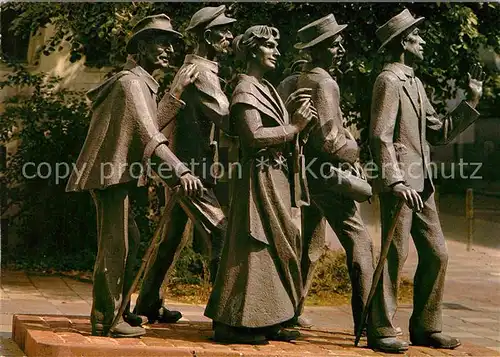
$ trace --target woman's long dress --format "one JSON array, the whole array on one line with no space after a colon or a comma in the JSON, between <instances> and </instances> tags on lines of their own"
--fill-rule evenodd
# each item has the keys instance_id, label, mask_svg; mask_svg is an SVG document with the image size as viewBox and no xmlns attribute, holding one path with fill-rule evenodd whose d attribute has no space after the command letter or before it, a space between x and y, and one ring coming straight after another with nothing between
<instances>
[{"instance_id":1,"label":"woman's long dress","mask_svg":"<svg viewBox=\"0 0 500 357\"><path fill-rule=\"evenodd\" d=\"M266 81L260 83L253 77L241 75L233 96L231 106L231 115L240 137L240 145L242 152L241 162L242 168L240 175L233 177L234 191L231 202L227 235L219 269L212 293L204 315L218 322L235 327L255 328L271 326L288 320L294 317L301 294L302 285L300 267L301 239L299 230L293 221L291 213L291 190L287 165L290 169L292 165L287 163L294 134L287 134L283 127L289 123L288 113L272 85ZM254 115L246 115L245 109L253 109Z\"/></svg>"}]
</instances>

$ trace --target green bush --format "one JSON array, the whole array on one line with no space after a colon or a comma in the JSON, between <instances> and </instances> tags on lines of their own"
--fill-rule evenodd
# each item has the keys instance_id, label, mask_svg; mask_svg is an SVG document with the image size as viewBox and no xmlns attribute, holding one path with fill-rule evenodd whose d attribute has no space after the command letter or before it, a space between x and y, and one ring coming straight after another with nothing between
<instances>
[{"instance_id":1,"label":"green bush","mask_svg":"<svg viewBox=\"0 0 500 357\"><path fill-rule=\"evenodd\" d=\"M314 278L310 290L310 295L320 295L325 293L329 294L333 293L342 295L351 293L351 285L347 266L345 260L346 258L345 253L338 251L334 251L326 250L318 263L314 274Z\"/></svg>"},{"instance_id":2,"label":"green bush","mask_svg":"<svg viewBox=\"0 0 500 357\"><path fill-rule=\"evenodd\" d=\"M42 74L31 74L21 67L15 67L13 72L0 85L0 89L7 87L18 88L19 94L5 100L5 110L0 116L0 143L16 139L19 144L17 151L7 159L7 165L1 171L2 186L7 188L7 206L2 208L11 210L17 206L19 213L12 220L11 224L24 243L14 252L4 252L17 261L27 263L23 258L32 257L34 266L44 264L48 256L52 256L54 264L62 268L73 265L67 254L84 257L95 244L95 226L87 223L95 219L92 201L88 194L80 194L70 195L65 192L65 182L58 182L55 174L47 175L61 163L75 162L82 143L85 137L90 117L87 105L82 93L56 88L59 79L46 77ZM40 178L35 168L39 168L40 175L47 178Z\"/></svg>"},{"instance_id":3,"label":"green bush","mask_svg":"<svg viewBox=\"0 0 500 357\"><path fill-rule=\"evenodd\" d=\"M72 270L92 270L97 246L95 210L93 200L88 192L74 193L65 193L67 178L58 179L54 172L58 164L64 174L61 163L70 165L76 161L86 136L91 116L84 93L56 88L61 79L27 72L23 67L13 65L13 72L0 85L0 89L8 87L17 89L19 94L12 96L5 101L5 110L0 115L0 142L18 141L19 145L15 153L7 159L7 164L0 172L3 187L7 188L7 206L2 208L2 213L8 210L18 212L9 222L10 229L16 232L21 243L17 246L2 249L2 264L8 264L22 269L67 271ZM155 214L148 216L150 209L145 188L138 188L132 192L133 207L145 246L149 240L157 220ZM41 178L36 174L34 167L40 167ZM49 166L52 171L50 176L48 170Z\"/></svg>"}]
</instances>

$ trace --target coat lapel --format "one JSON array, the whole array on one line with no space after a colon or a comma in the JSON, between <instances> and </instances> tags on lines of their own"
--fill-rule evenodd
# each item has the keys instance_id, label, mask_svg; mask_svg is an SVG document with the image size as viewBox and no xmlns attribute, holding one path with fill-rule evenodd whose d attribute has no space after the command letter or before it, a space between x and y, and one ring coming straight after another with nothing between
<instances>
[{"instance_id":1,"label":"coat lapel","mask_svg":"<svg viewBox=\"0 0 500 357\"><path fill-rule=\"evenodd\" d=\"M426 118L426 112L424 106L424 96L425 94L423 86L420 80L416 80L419 98L420 110L420 118L421 116L420 123L420 130L422 139L426 139L425 138Z\"/></svg>"},{"instance_id":2,"label":"coat lapel","mask_svg":"<svg viewBox=\"0 0 500 357\"><path fill-rule=\"evenodd\" d=\"M420 113L418 102L418 98L414 96L411 90L410 86L410 81L408 80L404 83L403 87L413 106L415 111L419 117L421 112Z\"/></svg>"},{"instance_id":3,"label":"coat lapel","mask_svg":"<svg viewBox=\"0 0 500 357\"><path fill-rule=\"evenodd\" d=\"M284 119L284 115L280 113L280 109L279 111L280 106L275 99L268 95L260 83L257 82L250 77L248 78L256 90L253 93L255 97L267 110L265 110L266 114L274 119L281 124L285 124ZM272 86L269 87L272 88Z\"/></svg>"},{"instance_id":4,"label":"coat lapel","mask_svg":"<svg viewBox=\"0 0 500 357\"><path fill-rule=\"evenodd\" d=\"M265 81L267 84L270 90L274 96L275 101L272 103L276 105L280 115L284 122L287 124L289 123L289 118L288 113L280 96L274 87L269 82Z\"/></svg>"}]
</instances>

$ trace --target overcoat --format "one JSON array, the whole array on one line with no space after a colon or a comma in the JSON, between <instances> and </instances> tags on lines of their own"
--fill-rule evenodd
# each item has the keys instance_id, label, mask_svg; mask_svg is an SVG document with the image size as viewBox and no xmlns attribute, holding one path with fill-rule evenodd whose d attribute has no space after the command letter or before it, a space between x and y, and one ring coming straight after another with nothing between
<instances>
[{"instance_id":1,"label":"overcoat","mask_svg":"<svg viewBox=\"0 0 500 357\"><path fill-rule=\"evenodd\" d=\"M231 116L240 137L241 159L242 168L240 177L234 177L235 186L229 213L228 229L220 266L212 294L206 308L205 315L216 321L235 327L246 327L253 328L271 326L288 320L294 317L301 294L302 283L300 269L301 242L299 229L294 223L291 213L292 199L287 157L291 151L289 146L293 140L293 136L287 135L283 127L289 124L288 114L275 89L265 79L261 84L253 77L241 75L232 97L231 113L242 113L242 107L258 110L258 118L249 118L239 115Z\"/></svg>"},{"instance_id":2,"label":"overcoat","mask_svg":"<svg viewBox=\"0 0 500 357\"><path fill-rule=\"evenodd\" d=\"M145 151L151 154L157 146L163 143L168 143L167 139L160 133L157 122L157 114L156 95L159 86L155 79L141 67L129 61L124 69L94 89L88 92L88 97L92 102L92 117L87 136L73 171L67 184L66 191L80 191L94 189L103 189L109 186L136 180L141 177L141 168L146 171L145 162ZM173 118L184 104L168 94L163 107L164 116ZM169 151L169 160L167 164L174 168L181 167L179 160ZM178 174L185 173L186 169Z\"/></svg>"},{"instance_id":3,"label":"overcoat","mask_svg":"<svg viewBox=\"0 0 500 357\"><path fill-rule=\"evenodd\" d=\"M214 162L217 146L214 128L227 130L229 115L229 102L221 87L218 75L219 68L218 63L196 55L192 54L186 56L183 66L195 64L199 75L192 86L187 87L181 98L187 104L178 114L175 120L165 120L164 112L169 112L171 103L159 103L159 117L162 121L160 129L170 142L170 146L178 158L192 168L193 173L206 184L214 186L216 182L214 172L210 170Z\"/></svg>"}]
</instances>

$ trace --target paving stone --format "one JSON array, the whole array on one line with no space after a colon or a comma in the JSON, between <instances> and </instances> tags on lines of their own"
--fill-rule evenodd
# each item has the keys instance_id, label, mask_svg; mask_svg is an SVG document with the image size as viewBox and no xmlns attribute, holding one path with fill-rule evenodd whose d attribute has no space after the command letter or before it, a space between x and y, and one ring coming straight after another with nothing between
<instances>
[{"instance_id":1,"label":"paving stone","mask_svg":"<svg viewBox=\"0 0 500 357\"><path fill-rule=\"evenodd\" d=\"M55 357L73 355L80 355L101 357L112 356L156 356L160 355L171 356L267 356L305 357L337 356L342 357L377 356L382 354L365 348L354 348L353 337L345 331L332 329L326 330L303 330L303 336L297 341L290 343L271 341L268 345L262 346L238 345L227 345L214 343L211 339L210 324L201 322L172 325L168 328L158 325L151 325L146 336L142 338L134 338L116 339L107 337L89 336L84 332L77 330L75 332L59 331L54 326L90 325L90 321L76 316L32 316L14 315L14 339L23 349L28 356ZM491 356L500 354L476 345L467 344L455 351L443 351L411 346L407 356L473 356L477 353L482 356L486 353ZM36 329L37 324L49 327L45 329ZM390 353L383 356L390 357Z\"/></svg>"}]
</instances>

